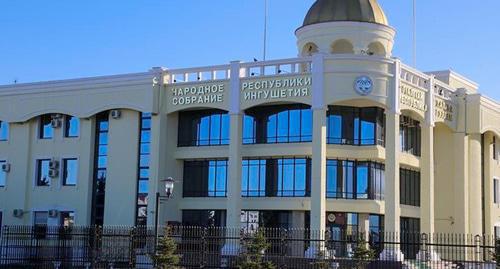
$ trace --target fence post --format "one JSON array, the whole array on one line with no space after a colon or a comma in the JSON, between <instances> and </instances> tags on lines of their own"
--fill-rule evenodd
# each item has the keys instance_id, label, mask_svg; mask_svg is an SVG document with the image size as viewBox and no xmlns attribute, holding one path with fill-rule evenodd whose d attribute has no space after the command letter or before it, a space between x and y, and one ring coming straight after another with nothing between
<instances>
[{"instance_id":1,"label":"fence post","mask_svg":"<svg viewBox=\"0 0 500 269\"><path fill-rule=\"evenodd\" d=\"M207 254L207 245L208 247L207 240L207 227L203 227L202 234L201 233L202 246L202 250L200 264L200 268L204 268L206 264Z\"/></svg>"},{"instance_id":2,"label":"fence post","mask_svg":"<svg viewBox=\"0 0 500 269\"><path fill-rule=\"evenodd\" d=\"M135 243L136 227L132 227L132 228L129 233L129 255L129 264L130 268L134 268L135 266L135 257L136 259L135 252Z\"/></svg>"},{"instance_id":3,"label":"fence post","mask_svg":"<svg viewBox=\"0 0 500 269\"><path fill-rule=\"evenodd\" d=\"M477 235L475 237L475 255L474 260L477 262L479 262L481 258L481 246L480 248L481 242L481 236Z\"/></svg>"}]
</instances>

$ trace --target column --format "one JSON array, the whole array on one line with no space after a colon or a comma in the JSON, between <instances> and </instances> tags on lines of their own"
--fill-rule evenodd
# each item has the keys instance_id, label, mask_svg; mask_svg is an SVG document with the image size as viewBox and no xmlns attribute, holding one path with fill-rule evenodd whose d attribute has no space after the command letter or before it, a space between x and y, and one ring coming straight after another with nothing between
<instances>
[{"instance_id":1,"label":"column","mask_svg":"<svg viewBox=\"0 0 500 269\"><path fill-rule=\"evenodd\" d=\"M454 216L454 233L463 234L468 234L469 232L468 226L469 210L468 204L469 198L468 194L469 190L468 180L468 145L467 136L463 133L454 133L453 137L454 141L454 149L449 149L454 151L454 162L455 166L454 169L455 177L454 175L455 182L454 189L453 189L455 205Z\"/></svg>"},{"instance_id":2,"label":"column","mask_svg":"<svg viewBox=\"0 0 500 269\"><path fill-rule=\"evenodd\" d=\"M359 222L358 232L363 235L363 240L368 243L369 242L370 228L370 219L369 221L370 214L359 214L358 217L358 224Z\"/></svg>"},{"instance_id":3,"label":"column","mask_svg":"<svg viewBox=\"0 0 500 269\"><path fill-rule=\"evenodd\" d=\"M326 220L326 130L326 109L323 103L324 77L324 59L322 54L313 54L312 81L312 94L313 126L312 149L312 157L311 192L311 208L310 217L311 239L320 240L324 239ZM324 246L323 242L317 242L310 246L305 255L312 258L317 256L319 252L323 250Z\"/></svg>"},{"instance_id":4,"label":"column","mask_svg":"<svg viewBox=\"0 0 500 269\"><path fill-rule=\"evenodd\" d=\"M468 220L469 226L469 233L473 235L483 235L482 196L482 155L482 138L481 134L469 134L469 169L468 174L469 178L469 216Z\"/></svg>"},{"instance_id":5,"label":"column","mask_svg":"<svg viewBox=\"0 0 500 269\"><path fill-rule=\"evenodd\" d=\"M228 158L227 197L226 228L227 226L226 236L239 238L239 231L241 224L241 176L242 156L241 152L242 144L242 115L240 111L240 66L238 61L231 62L230 79L230 141ZM233 240L229 239L226 243L222 250L222 255L238 255L239 251L239 240Z\"/></svg>"},{"instance_id":6,"label":"column","mask_svg":"<svg viewBox=\"0 0 500 269\"><path fill-rule=\"evenodd\" d=\"M400 170L399 159L400 151L399 128L399 123L400 115L391 110L386 113L386 148L385 181L385 231L389 236L393 237L394 241L399 241L400 225ZM404 260L404 256L398 245L391 245L386 247L380 255L380 260L387 260L400 261Z\"/></svg>"},{"instance_id":7,"label":"column","mask_svg":"<svg viewBox=\"0 0 500 269\"><path fill-rule=\"evenodd\" d=\"M422 133L421 140L421 164L420 205L420 219L421 233L426 233L428 239L426 243L432 243L431 240L434 236L435 231L434 200L435 195L434 172L434 126L433 126L426 123L421 126ZM440 260L439 254L427 245L426 249L420 249L416 259L423 260L430 260L435 261Z\"/></svg>"}]
</instances>

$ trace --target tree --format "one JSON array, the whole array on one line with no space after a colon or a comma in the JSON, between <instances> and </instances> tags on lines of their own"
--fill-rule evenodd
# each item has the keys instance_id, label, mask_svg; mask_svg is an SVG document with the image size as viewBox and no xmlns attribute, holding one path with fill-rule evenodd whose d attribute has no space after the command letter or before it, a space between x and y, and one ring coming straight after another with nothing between
<instances>
[{"instance_id":1,"label":"tree","mask_svg":"<svg viewBox=\"0 0 500 269\"><path fill-rule=\"evenodd\" d=\"M275 269L276 267L270 262L263 261L263 257L265 252L270 246L266 239L263 231L259 229L252 237L248 239L243 242L243 247L245 251L240 259L238 267L240 269Z\"/></svg>"},{"instance_id":2,"label":"tree","mask_svg":"<svg viewBox=\"0 0 500 269\"><path fill-rule=\"evenodd\" d=\"M353 254L354 263L354 268L358 269L362 269L364 268L374 259L375 255L375 251L368 248L367 246L367 242L365 242L362 238L358 238Z\"/></svg>"},{"instance_id":3,"label":"tree","mask_svg":"<svg viewBox=\"0 0 500 269\"><path fill-rule=\"evenodd\" d=\"M179 255L175 254L177 250L177 245L175 241L172 237L172 228L168 226L164 228L164 235L159 239L155 254L151 257L153 261L156 266L155 268L166 269L178 269L181 267L177 267L180 261Z\"/></svg>"}]
</instances>

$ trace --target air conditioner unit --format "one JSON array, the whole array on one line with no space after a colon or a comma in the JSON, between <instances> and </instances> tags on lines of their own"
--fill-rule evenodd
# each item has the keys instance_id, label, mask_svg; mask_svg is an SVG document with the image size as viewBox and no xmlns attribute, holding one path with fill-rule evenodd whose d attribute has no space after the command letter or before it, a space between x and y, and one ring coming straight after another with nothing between
<instances>
[{"instance_id":1,"label":"air conditioner unit","mask_svg":"<svg viewBox=\"0 0 500 269\"><path fill-rule=\"evenodd\" d=\"M54 128L60 128L62 123L62 121L61 120L57 118L53 118L51 121L51 127Z\"/></svg>"},{"instance_id":2,"label":"air conditioner unit","mask_svg":"<svg viewBox=\"0 0 500 269\"><path fill-rule=\"evenodd\" d=\"M23 216L24 212L22 209L14 209L13 212L14 217L19 218L21 218Z\"/></svg>"},{"instance_id":3,"label":"air conditioner unit","mask_svg":"<svg viewBox=\"0 0 500 269\"><path fill-rule=\"evenodd\" d=\"M50 178L55 178L59 176L59 171L54 169L50 169L48 174Z\"/></svg>"},{"instance_id":4,"label":"air conditioner unit","mask_svg":"<svg viewBox=\"0 0 500 269\"><path fill-rule=\"evenodd\" d=\"M9 163L3 163L1 166L2 171L7 173L10 172L11 166Z\"/></svg>"},{"instance_id":5,"label":"air conditioner unit","mask_svg":"<svg viewBox=\"0 0 500 269\"><path fill-rule=\"evenodd\" d=\"M119 110L111 110L111 117L114 119L119 119L121 116L121 111Z\"/></svg>"},{"instance_id":6,"label":"air conditioner unit","mask_svg":"<svg viewBox=\"0 0 500 269\"><path fill-rule=\"evenodd\" d=\"M48 217L52 218L56 218L58 215L59 211L54 209L50 210L48 212Z\"/></svg>"},{"instance_id":7,"label":"air conditioner unit","mask_svg":"<svg viewBox=\"0 0 500 269\"><path fill-rule=\"evenodd\" d=\"M55 159L52 159L49 163L49 167L50 169L54 169L55 170L59 168L59 160Z\"/></svg>"}]
</instances>

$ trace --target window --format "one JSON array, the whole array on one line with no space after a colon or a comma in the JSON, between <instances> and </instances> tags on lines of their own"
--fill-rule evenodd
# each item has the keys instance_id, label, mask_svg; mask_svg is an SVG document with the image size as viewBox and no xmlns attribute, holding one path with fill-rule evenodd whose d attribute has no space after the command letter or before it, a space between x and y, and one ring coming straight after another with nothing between
<instances>
[{"instance_id":1,"label":"window","mask_svg":"<svg viewBox=\"0 0 500 269\"><path fill-rule=\"evenodd\" d=\"M309 106L303 105L281 105L279 106L261 106L250 109L246 111L243 121L243 144L260 144L281 143L312 142L312 112Z\"/></svg>"},{"instance_id":2,"label":"window","mask_svg":"<svg viewBox=\"0 0 500 269\"><path fill-rule=\"evenodd\" d=\"M47 211L37 211L39 212L34 212L34 235L36 239L44 239L46 236L47 231L48 213Z\"/></svg>"},{"instance_id":3,"label":"window","mask_svg":"<svg viewBox=\"0 0 500 269\"><path fill-rule=\"evenodd\" d=\"M49 159L39 159L41 160L37 160L36 165L37 168L36 173L36 186L50 186L51 182L49 175L50 168L50 164L51 160Z\"/></svg>"},{"instance_id":4,"label":"window","mask_svg":"<svg viewBox=\"0 0 500 269\"><path fill-rule=\"evenodd\" d=\"M226 223L226 210L182 210L182 222L183 226L209 227L225 227Z\"/></svg>"},{"instance_id":5,"label":"window","mask_svg":"<svg viewBox=\"0 0 500 269\"><path fill-rule=\"evenodd\" d=\"M178 141L178 147L202 146L229 145L229 116L226 111L218 110L199 110L193 111L179 112Z\"/></svg>"},{"instance_id":6,"label":"window","mask_svg":"<svg viewBox=\"0 0 500 269\"><path fill-rule=\"evenodd\" d=\"M500 204L500 179L494 178L493 181L493 188L494 204Z\"/></svg>"},{"instance_id":7,"label":"window","mask_svg":"<svg viewBox=\"0 0 500 269\"><path fill-rule=\"evenodd\" d=\"M78 160L75 158L65 158L67 159L63 159L63 186L76 186L77 182L78 174Z\"/></svg>"},{"instance_id":8,"label":"window","mask_svg":"<svg viewBox=\"0 0 500 269\"><path fill-rule=\"evenodd\" d=\"M151 131L151 113L141 113L140 127L139 148L138 173L137 193L136 216L136 225L141 226L147 226L147 208L148 204L149 182L149 163L150 153Z\"/></svg>"},{"instance_id":9,"label":"window","mask_svg":"<svg viewBox=\"0 0 500 269\"><path fill-rule=\"evenodd\" d=\"M227 191L227 160L203 160L199 161L184 161L183 197L226 197Z\"/></svg>"},{"instance_id":10,"label":"window","mask_svg":"<svg viewBox=\"0 0 500 269\"><path fill-rule=\"evenodd\" d=\"M107 171L107 159L108 143L109 121L109 112L102 112L96 116L95 150L94 153L94 172L93 187L92 210L92 216L91 221L92 225L103 225L105 198Z\"/></svg>"},{"instance_id":11,"label":"window","mask_svg":"<svg viewBox=\"0 0 500 269\"><path fill-rule=\"evenodd\" d=\"M54 134L54 130L52 126L52 117L50 114L46 114L39 117L39 138L42 139L52 139Z\"/></svg>"},{"instance_id":12,"label":"window","mask_svg":"<svg viewBox=\"0 0 500 269\"><path fill-rule=\"evenodd\" d=\"M405 258L407 257L411 259L414 259L419 251L420 239L421 235L420 234L420 219L414 218L401 217L400 220L401 242L402 249L401 249L403 253Z\"/></svg>"},{"instance_id":13,"label":"window","mask_svg":"<svg viewBox=\"0 0 500 269\"><path fill-rule=\"evenodd\" d=\"M280 158L276 159L244 159L242 165L242 197L306 197L310 196L311 172L311 160L308 158Z\"/></svg>"},{"instance_id":14,"label":"window","mask_svg":"<svg viewBox=\"0 0 500 269\"><path fill-rule=\"evenodd\" d=\"M416 206L420 206L420 184L421 178L420 172L402 168L400 170L400 203L404 205Z\"/></svg>"},{"instance_id":15,"label":"window","mask_svg":"<svg viewBox=\"0 0 500 269\"><path fill-rule=\"evenodd\" d=\"M500 239L500 226L494 226L494 235L497 240ZM0 218L1 216L1 211L0 213Z\"/></svg>"},{"instance_id":16,"label":"window","mask_svg":"<svg viewBox=\"0 0 500 269\"><path fill-rule=\"evenodd\" d=\"M417 156L421 156L421 129L419 121L414 120L409 117L405 116L400 116L400 131L401 151Z\"/></svg>"},{"instance_id":17,"label":"window","mask_svg":"<svg viewBox=\"0 0 500 269\"><path fill-rule=\"evenodd\" d=\"M9 123L8 123L4 121L0 121L0 141L4 141L8 140L9 130Z\"/></svg>"},{"instance_id":18,"label":"window","mask_svg":"<svg viewBox=\"0 0 500 269\"><path fill-rule=\"evenodd\" d=\"M7 173L2 170L0 170L0 187L5 187L6 185L6 181ZM2 160L1 162L0 160L0 167L1 169L2 165L6 164L6 161Z\"/></svg>"},{"instance_id":19,"label":"window","mask_svg":"<svg viewBox=\"0 0 500 269\"><path fill-rule=\"evenodd\" d=\"M74 212L70 211L63 211L59 213L60 219L60 221L59 222L61 226L66 227L72 227L74 224L75 215Z\"/></svg>"},{"instance_id":20,"label":"window","mask_svg":"<svg viewBox=\"0 0 500 269\"><path fill-rule=\"evenodd\" d=\"M67 116L65 117L64 132L64 136L68 138L74 138L79 136L80 130L80 120L76 117L71 116Z\"/></svg>"},{"instance_id":21,"label":"window","mask_svg":"<svg viewBox=\"0 0 500 269\"><path fill-rule=\"evenodd\" d=\"M499 155L497 151L497 141L496 136L493 136L492 149L493 158L494 160L498 160L498 155Z\"/></svg>"},{"instance_id":22,"label":"window","mask_svg":"<svg viewBox=\"0 0 500 269\"><path fill-rule=\"evenodd\" d=\"M385 116L383 108L373 107L368 107L364 108L341 106L330 106L327 115L327 144L354 145L360 146L367 145L385 145Z\"/></svg>"},{"instance_id":23,"label":"window","mask_svg":"<svg viewBox=\"0 0 500 269\"><path fill-rule=\"evenodd\" d=\"M327 198L342 199L361 199L384 200L385 167L383 164L372 162L366 162L343 160L327 160L327 193L326 191Z\"/></svg>"}]
</instances>

